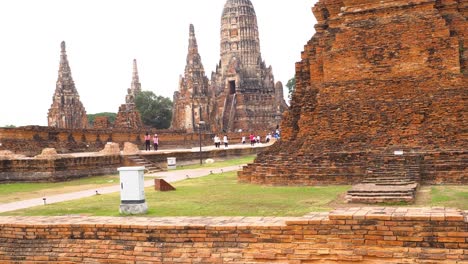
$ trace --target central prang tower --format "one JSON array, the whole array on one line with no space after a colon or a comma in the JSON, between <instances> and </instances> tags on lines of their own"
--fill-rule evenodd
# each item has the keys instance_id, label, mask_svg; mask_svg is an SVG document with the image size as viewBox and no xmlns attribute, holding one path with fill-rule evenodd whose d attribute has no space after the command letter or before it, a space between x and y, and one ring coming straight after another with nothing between
<instances>
[{"instance_id":1,"label":"central prang tower","mask_svg":"<svg viewBox=\"0 0 468 264\"><path fill-rule=\"evenodd\" d=\"M282 113L288 108L283 98L283 85L279 82L275 85L271 67L267 67L261 57L259 36L256 16L254 8L250 0L227 0L221 18L221 34L220 61L212 75L209 85L202 65L192 25L190 29L189 50L186 69L179 85L179 89L174 95L174 110L172 124L172 128L190 132L195 131L200 121L206 122L204 128L214 132L253 131L266 131L275 129L280 122Z\"/></svg>"},{"instance_id":2,"label":"central prang tower","mask_svg":"<svg viewBox=\"0 0 468 264\"><path fill-rule=\"evenodd\" d=\"M256 13L250 0L228 0L224 7L221 20L221 60L212 76L212 87L216 99L214 109L218 112L214 121L216 127L220 130L226 131L249 130L265 130L272 129L279 124L283 111L288 108L283 98L283 88L281 83L275 84L271 66L267 68L261 56L259 36Z\"/></svg>"}]
</instances>

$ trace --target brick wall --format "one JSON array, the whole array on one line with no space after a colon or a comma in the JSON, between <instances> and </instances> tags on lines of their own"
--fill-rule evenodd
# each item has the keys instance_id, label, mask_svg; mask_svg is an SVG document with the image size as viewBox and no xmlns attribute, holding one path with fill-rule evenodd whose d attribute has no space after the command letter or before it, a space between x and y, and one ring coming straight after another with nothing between
<instances>
[{"instance_id":1,"label":"brick wall","mask_svg":"<svg viewBox=\"0 0 468 264\"><path fill-rule=\"evenodd\" d=\"M0 128L0 150L8 150L23 154L30 156L34 156L40 153L45 148L54 148L60 153L64 153L89 152L102 150L107 142L119 143L122 149L124 142L130 142L140 146L140 149L144 149L144 135L148 132L153 135L157 133L160 138L160 149L187 148L195 147L199 145L199 133L187 133L179 131L155 130L156 129L132 131L134 130L120 130L116 129L102 130L97 129L75 130L60 129L48 127L32 126L27 127L13 128ZM239 143L242 136L248 137L248 133L227 133L231 143ZM212 134L202 133L202 144L207 145L212 144ZM258 134L262 136L262 141L266 134L266 131L259 131Z\"/></svg>"},{"instance_id":2,"label":"brick wall","mask_svg":"<svg viewBox=\"0 0 468 264\"><path fill-rule=\"evenodd\" d=\"M263 217L218 217L142 218L84 217L77 216L61 217L0 217L0 260L4 263L87 263L255 263L284 263L297 264L316 263L464 263L468 261L468 212L439 208L426 209L422 208L352 208L343 210L336 210L329 213L312 213L303 217L287 218Z\"/></svg>"},{"instance_id":3,"label":"brick wall","mask_svg":"<svg viewBox=\"0 0 468 264\"><path fill-rule=\"evenodd\" d=\"M381 158L385 155L392 156L393 150L344 152L331 152L308 154L303 154L296 153L287 157L279 149L286 153L284 143L273 146L257 156L254 163L244 167L242 171L237 172L239 182L269 185L285 185L300 186L307 185L352 184L361 182L366 176L366 171L370 168L378 168ZM405 155L407 159L415 159L420 169L421 184L468 184L468 170L466 163L468 152L463 150L457 151L445 151L416 151ZM273 154L278 151L278 155Z\"/></svg>"},{"instance_id":4,"label":"brick wall","mask_svg":"<svg viewBox=\"0 0 468 264\"><path fill-rule=\"evenodd\" d=\"M76 178L117 173L117 168L122 165L122 159L119 155L111 156L90 156L83 157L62 157L54 159L0 159L0 182L50 182L63 181Z\"/></svg>"},{"instance_id":5,"label":"brick wall","mask_svg":"<svg viewBox=\"0 0 468 264\"><path fill-rule=\"evenodd\" d=\"M80 154L70 155L66 154L57 156L57 158L45 159L26 158L18 159L0 159L0 182L48 182L61 181L83 177L110 174L117 174L118 167L135 165L125 156L115 155L103 155L90 153L86 155ZM167 157L176 157L177 163L181 164L200 159L200 152L194 152L190 151L164 152L165 151L152 152L141 154L147 159L158 164L163 168L167 167ZM213 158L213 159L224 158L230 158L248 155L253 155L264 150L266 147L249 148L238 149L232 148L208 151L202 151L202 159Z\"/></svg>"}]
</instances>

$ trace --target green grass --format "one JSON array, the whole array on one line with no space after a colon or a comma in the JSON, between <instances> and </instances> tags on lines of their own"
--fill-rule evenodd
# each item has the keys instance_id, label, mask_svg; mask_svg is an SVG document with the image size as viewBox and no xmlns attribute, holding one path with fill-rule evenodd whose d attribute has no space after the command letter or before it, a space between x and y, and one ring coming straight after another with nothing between
<instances>
[{"instance_id":1,"label":"green grass","mask_svg":"<svg viewBox=\"0 0 468 264\"><path fill-rule=\"evenodd\" d=\"M119 183L119 175L107 175L105 176L97 176L73 180L64 182L46 183L12 183L0 184L0 203L5 203L34 198L41 197L44 195L50 195L76 191L90 189L99 187L115 185Z\"/></svg>"},{"instance_id":2,"label":"green grass","mask_svg":"<svg viewBox=\"0 0 468 264\"><path fill-rule=\"evenodd\" d=\"M177 190L172 192L156 192L150 188L146 188L146 198L149 208L148 216L300 216L313 211L328 211L333 209L326 205L350 188L347 186L313 187L269 187L246 184L238 184L236 171L208 176L202 178L185 180L174 184ZM79 200L66 202L0 214L3 215L23 215L27 216L38 215L46 216L69 215L118 216L118 212L120 201L119 193L108 195L101 195Z\"/></svg>"},{"instance_id":3,"label":"green grass","mask_svg":"<svg viewBox=\"0 0 468 264\"><path fill-rule=\"evenodd\" d=\"M119 177L117 173L116 175L112 175L89 177L63 182L51 183L22 183L0 184L0 204L35 198L79 191L119 184ZM178 170L182 170L202 168L217 168L244 164L253 162L255 155L249 155L251 156L237 157L232 159L216 162L212 164L195 165L183 166L179 166ZM149 179L154 177L148 177Z\"/></svg>"},{"instance_id":4,"label":"green grass","mask_svg":"<svg viewBox=\"0 0 468 264\"><path fill-rule=\"evenodd\" d=\"M468 210L468 186L433 186L431 189L431 201L430 199L431 206L442 206L456 208L464 210Z\"/></svg>"},{"instance_id":5,"label":"green grass","mask_svg":"<svg viewBox=\"0 0 468 264\"><path fill-rule=\"evenodd\" d=\"M245 156L233 159L218 161L215 158L215 163L209 164L205 164L205 163L202 165L198 164L188 165L177 165L177 170L195 169L202 168L217 168L224 167L233 166L251 163L253 162L256 156L257 155L248 155L250 156Z\"/></svg>"}]
</instances>

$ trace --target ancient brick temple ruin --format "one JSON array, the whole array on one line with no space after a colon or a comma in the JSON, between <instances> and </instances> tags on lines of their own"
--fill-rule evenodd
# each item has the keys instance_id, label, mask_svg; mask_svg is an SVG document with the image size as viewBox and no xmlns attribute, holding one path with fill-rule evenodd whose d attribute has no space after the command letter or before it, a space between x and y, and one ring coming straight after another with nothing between
<instances>
[{"instance_id":1,"label":"ancient brick temple ruin","mask_svg":"<svg viewBox=\"0 0 468 264\"><path fill-rule=\"evenodd\" d=\"M468 0L448 1L420 0L413 1L320 0L312 10L318 21L315 34L305 47L301 62L296 64L296 90L293 96L291 108L283 118L281 142L262 154L239 174L239 181L276 185L303 185L343 183L347 184L380 179L386 182L392 177L408 177L413 181L427 183L468 183L466 131L467 127L466 110L468 75L467 66Z\"/></svg>"},{"instance_id":2,"label":"ancient brick temple ruin","mask_svg":"<svg viewBox=\"0 0 468 264\"><path fill-rule=\"evenodd\" d=\"M211 112L210 107L212 94L209 88L209 81L206 76L199 52L195 33L194 26L190 24L189 33L189 43L186 68L185 69L184 76L180 78L179 87L179 91L175 91L174 98L173 116L172 123L172 128L185 130L188 132L192 132L197 131L197 125L202 121L208 122L207 121L211 120Z\"/></svg>"},{"instance_id":3,"label":"ancient brick temple ruin","mask_svg":"<svg viewBox=\"0 0 468 264\"><path fill-rule=\"evenodd\" d=\"M275 84L271 66L267 67L261 56L257 20L254 8L250 0L228 0L225 5L221 20L221 59L211 77L211 83L207 88L207 82L197 49L195 37L191 26L189 52L185 74L180 83L179 91L175 93L174 99L175 103L172 128L193 130L199 121L205 121L211 130L217 131L257 130L274 129L280 122L282 113L286 110L287 106L283 98L283 88L281 83Z\"/></svg>"},{"instance_id":4,"label":"ancient brick temple ruin","mask_svg":"<svg viewBox=\"0 0 468 264\"><path fill-rule=\"evenodd\" d=\"M58 79L56 83L56 89L53 97L53 101L48 113L48 126L57 128L76 129L82 129L88 127L88 121L85 109L82 104L73 80L69 63L67 58L65 42L61 42L61 52L59 69L58 74Z\"/></svg>"},{"instance_id":5,"label":"ancient brick temple ruin","mask_svg":"<svg viewBox=\"0 0 468 264\"><path fill-rule=\"evenodd\" d=\"M125 100L125 104L122 104L119 108L116 119L114 123L114 128L123 129L140 129L144 127L141 118L140 114L136 107L135 102L135 98L137 94L141 92L141 84L139 80L139 76L138 72L137 63L135 59L133 62L133 70L131 88L127 89L127 94Z\"/></svg>"}]
</instances>

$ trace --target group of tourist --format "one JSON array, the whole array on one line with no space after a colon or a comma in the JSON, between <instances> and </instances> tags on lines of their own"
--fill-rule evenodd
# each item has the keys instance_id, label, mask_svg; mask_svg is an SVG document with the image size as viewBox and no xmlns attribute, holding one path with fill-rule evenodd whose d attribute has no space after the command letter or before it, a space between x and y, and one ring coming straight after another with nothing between
<instances>
[{"instance_id":1,"label":"group of tourist","mask_svg":"<svg viewBox=\"0 0 468 264\"><path fill-rule=\"evenodd\" d=\"M214 140L215 148L220 148L221 142L221 140L219 136L215 135L213 139ZM224 147L227 148L228 148L228 139L227 135L224 135L223 138Z\"/></svg>"},{"instance_id":2,"label":"group of tourist","mask_svg":"<svg viewBox=\"0 0 468 264\"><path fill-rule=\"evenodd\" d=\"M255 136L252 132L249 137L249 138L251 145L251 146L255 146L255 144L259 144L262 143L260 135ZM265 143L269 143L271 140L273 136L272 137L272 133L268 133L265 137ZM274 135L275 139L279 139L279 131L277 130ZM246 144L246 138L244 135L241 140L242 144Z\"/></svg>"},{"instance_id":3,"label":"group of tourist","mask_svg":"<svg viewBox=\"0 0 468 264\"><path fill-rule=\"evenodd\" d=\"M157 151L158 149L159 143L159 139L157 134L154 134L153 138L148 132L147 132L144 138L145 140L145 149L146 151L150 151L151 149L151 142L153 142L153 147L154 151Z\"/></svg>"}]
</instances>

